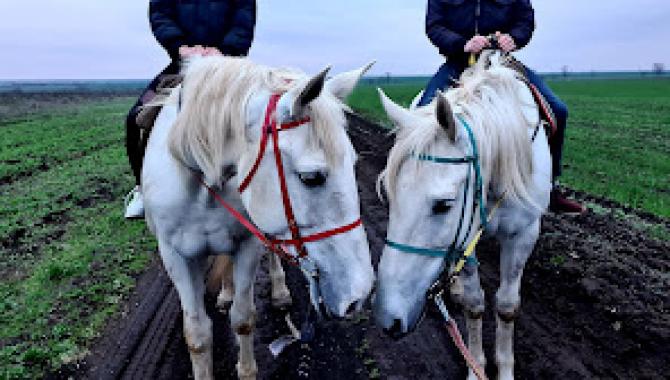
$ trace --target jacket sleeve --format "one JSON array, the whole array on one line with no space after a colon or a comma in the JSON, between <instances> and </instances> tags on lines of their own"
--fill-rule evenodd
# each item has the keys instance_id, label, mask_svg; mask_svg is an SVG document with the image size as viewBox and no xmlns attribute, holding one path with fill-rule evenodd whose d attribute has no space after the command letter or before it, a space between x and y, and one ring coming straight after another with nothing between
<instances>
[{"instance_id":1,"label":"jacket sleeve","mask_svg":"<svg viewBox=\"0 0 670 380\"><path fill-rule=\"evenodd\" d=\"M447 10L442 1L436 0L429 0L426 18L426 33L431 42L439 49L441 54L446 55L463 54L463 50L467 41L462 35L451 30L447 27L445 17Z\"/></svg>"},{"instance_id":2,"label":"jacket sleeve","mask_svg":"<svg viewBox=\"0 0 670 380\"><path fill-rule=\"evenodd\" d=\"M224 54L239 56L246 56L251 47L254 36L254 32L256 21L256 0L237 0L237 9L232 19L232 24L228 33L226 34L218 47Z\"/></svg>"},{"instance_id":3,"label":"jacket sleeve","mask_svg":"<svg viewBox=\"0 0 670 380\"><path fill-rule=\"evenodd\" d=\"M531 40L535 27L534 10L529 0L517 0L514 6L514 17L515 21L513 22L510 34L514 39L516 44L519 49L527 45Z\"/></svg>"},{"instance_id":4,"label":"jacket sleeve","mask_svg":"<svg viewBox=\"0 0 670 380\"><path fill-rule=\"evenodd\" d=\"M176 15L175 0L150 0L149 15L152 30L155 37L158 41L167 51L171 58L176 59L180 56L178 52L180 46L183 45L184 33L176 22Z\"/></svg>"}]
</instances>

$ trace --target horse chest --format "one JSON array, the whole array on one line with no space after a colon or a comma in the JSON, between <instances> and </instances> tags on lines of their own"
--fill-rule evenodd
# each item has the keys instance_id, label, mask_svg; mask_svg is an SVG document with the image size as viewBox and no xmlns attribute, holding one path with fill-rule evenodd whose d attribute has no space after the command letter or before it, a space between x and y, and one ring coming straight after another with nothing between
<instances>
[{"instance_id":1,"label":"horse chest","mask_svg":"<svg viewBox=\"0 0 670 380\"><path fill-rule=\"evenodd\" d=\"M250 234L245 231L235 220L231 219L228 215L219 213L189 213L177 220L168 233L170 244L173 248L183 256L191 258L206 255L235 254L241 242L249 238Z\"/></svg>"}]
</instances>

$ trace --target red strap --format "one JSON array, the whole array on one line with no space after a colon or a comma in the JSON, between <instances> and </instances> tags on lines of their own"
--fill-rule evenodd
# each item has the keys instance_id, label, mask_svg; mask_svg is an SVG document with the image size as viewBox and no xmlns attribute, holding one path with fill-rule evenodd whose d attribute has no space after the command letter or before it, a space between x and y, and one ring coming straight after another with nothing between
<instances>
[{"instance_id":1,"label":"red strap","mask_svg":"<svg viewBox=\"0 0 670 380\"><path fill-rule=\"evenodd\" d=\"M208 185L199 176L199 180L203 186L207 189L211 196L219 203L236 219L249 231L261 241L265 248L283 258L293 265L298 265L298 264L295 258L287 252L279 245L267 238L263 232L262 232L254 225L233 207L229 204L213 189Z\"/></svg>"},{"instance_id":2,"label":"red strap","mask_svg":"<svg viewBox=\"0 0 670 380\"><path fill-rule=\"evenodd\" d=\"M288 225L290 231L293 239L298 243L295 246L299 257L304 258L303 257L307 256L307 252L302 241L297 223L294 216L290 198L287 187L284 169L281 153L279 149L278 133L276 119L273 119L271 123L271 127L273 143L273 148L278 175L284 210Z\"/></svg>"},{"instance_id":3,"label":"red strap","mask_svg":"<svg viewBox=\"0 0 670 380\"><path fill-rule=\"evenodd\" d=\"M483 369L475 359L472 355L465 344L454 319L450 319L447 324L447 329L452 339L466 361L467 364L471 369L477 378L479 380L487 380L487 377Z\"/></svg>"},{"instance_id":4,"label":"red strap","mask_svg":"<svg viewBox=\"0 0 670 380\"><path fill-rule=\"evenodd\" d=\"M542 112L549 123L551 127L551 133L549 137L553 136L557 130L557 126L555 123L555 118L551 115L553 115L551 111L547 109L547 105L543 97L536 86L529 82L529 86L535 98L536 102L539 106Z\"/></svg>"},{"instance_id":5,"label":"red strap","mask_svg":"<svg viewBox=\"0 0 670 380\"><path fill-rule=\"evenodd\" d=\"M310 122L312 120L308 117L299 120L283 124L280 125L279 130L280 131L291 129L292 129Z\"/></svg>"},{"instance_id":6,"label":"red strap","mask_svg":"<svg viewBox=\"0 0 670 380\"><path fill-rule=\"evenodd\" d=\"M265 119L262 127L259 151L255 162L251 169L238 188L238 192L242 193L246 190L257 171L264 156L268 139L268 132L275 108L280 97L277 95L273 95L270 99L266 111Z\"/></svg>"},{"instance_id":7,"label":"red strap","mask_svg":"<svg viewBox=\"0 0 670 380\"><path fill-rule=\"evenodd\" d=\"M306 243L313 242L325 239L336 235L345 233L350 231L362 225L362 220L358 219L353 223L326 231L317 233L301 238L302 243ZM295 246L299 244L299 242L292 239L289 240L275 239L270 240L275 244L293 245Z\"/></svg>"},{"instance_id":8,"label":"red strap","mask_svg":"<svg viewBox=\"0 0 670 380\"><path fill-rule=\"evenodd\" d=\"M259 150L256 160L254 164L247 175L238 188L238 192L242 193L247 189L256 173L264 156L268 140L268 135L272 133L270 129L271 127L271 119L272 121L276 110L277 104L281 97L281 95L276 94L271 96L266 111L265 119L263 124ZM300 120L287 123L281 125L281 130L286 130L294 128L310 122L310 117L305 118Z\"/></svg>"}]
</instances>

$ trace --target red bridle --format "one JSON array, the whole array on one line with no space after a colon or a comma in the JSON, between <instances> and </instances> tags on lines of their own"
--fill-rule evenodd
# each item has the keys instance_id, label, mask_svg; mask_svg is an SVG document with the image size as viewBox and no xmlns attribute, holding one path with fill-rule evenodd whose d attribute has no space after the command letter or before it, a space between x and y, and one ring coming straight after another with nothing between
<instances>
[{"instance_id":1,"label":"red bridle","mask_svg":"<svg viewBox=\"0 0 670 380\"><path fill-rule=\"evenodd\" d=\"M276 118L276 108L281 95L276 93L270 97L263 124L259 150L255 163L237 190L242 193L246 190L253 179L265 154L270 135L273 141L273 147L283 205L286 218L292 239L275 239L269 238L241 214L221 198L219 194L201 180L202 184L206 187L210 194L247 229L260 240L267 249L294 265L298 265L301 258L305 258L308 254L305 244L317 241L348 232L362 225L360 218L350 224L322 232L303 237L296 221L288 191L281 153L279 149L278 134L281 131L292 129L310 122L309 117L296 121L278 125ZM287 245L295 246L298 253L297 257L290 255L283 247Z\"/></svg>"}]
</instances>

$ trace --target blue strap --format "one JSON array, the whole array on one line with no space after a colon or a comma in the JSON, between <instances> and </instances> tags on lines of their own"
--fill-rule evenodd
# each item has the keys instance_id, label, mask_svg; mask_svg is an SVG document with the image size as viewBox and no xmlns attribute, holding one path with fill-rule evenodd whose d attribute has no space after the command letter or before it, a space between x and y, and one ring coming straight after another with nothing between
<instances>
[{"instance_id":1,"label":"blue strap","mask_svg":"<svg viewBox=\"0 0 670 380\"><path fill-rule=\"evenodd\" d=\"M402 252L437 258L445 258L449 261L454 262L463 256L464 251L462 250L451 249L447 250L443 249L437 249L421 248L398 243L386 239L386 245ZM466 262L473 264L477 264L478 262L474 256L470 256L466 258Z\"/></svg>"},{"instance_id":2,"label":"blue strap","mask_svg":"<svg viewBox=\"0 0 670 380\"><path fill-rule=\"evenodd\" d=\"M472 146L472 155L474 158L473 165L475 169L476 179L476 189L479 200L480 214L480 223L485 230L488 226L488 222L487 211L483 199L483 182L481 172L481 168L479 160L479 156L475 138L474 134L469 124L465 120L461 114L456 115L464 126L469 136L470 141Z\"/></svg>"},{"instance_id":3,"label":"blue strap","mask_svg":"<svg viewBox=\"0 0 670 380\"><path fill-rule=\"evenodd\" d=\"M386 244L390 247L406 253L410 253L415 254L432 257L443 258L447 255L447 251L444 249L435 249L423 248L415 247L398 243L386 239Z\"/></svg>"},{"instance_id":4,"label":"blue strap","mask_svg":"<svg viewBox=\"0 0 670 380\"><path fill-rule=\"evenodd\" d=\"M414 154L413 152L412 156L422 161L430 161L435 163L446 164L463 164L472 163L476 161L476 157L470 156L454 158L455 157L441 157L433 156L425 154Z\"/></svg>"}]
</instances>

